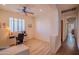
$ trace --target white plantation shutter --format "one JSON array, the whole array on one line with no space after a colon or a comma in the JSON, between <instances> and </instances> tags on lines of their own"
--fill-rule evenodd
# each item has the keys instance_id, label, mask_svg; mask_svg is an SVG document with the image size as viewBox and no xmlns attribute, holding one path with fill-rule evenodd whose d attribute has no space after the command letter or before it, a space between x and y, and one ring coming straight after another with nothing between
<instances>
[{"instance_id":1,"label":"white plantation shutter","mask_svg":"<svg viewBox=\"0 0 79 59\"><path fill-rule=\"evenodd\" d=\"M24 19L20 19L22 18L18 19L16 18L10 17L9 20L10 31L13 32L20 32L25 31L25 23Z\"/></svg>"},{"instance_id":2,"label":"white plantation shutter","mask_svg":"<svg viewBox=\"0 0 79 59\"><path fill-rule=\"evenodd\" d=\"M13 32L14 32L14 28L13 21L14 23L13 17L10 17L9 22L10 31Z\"/></svg>"}]
</instances>

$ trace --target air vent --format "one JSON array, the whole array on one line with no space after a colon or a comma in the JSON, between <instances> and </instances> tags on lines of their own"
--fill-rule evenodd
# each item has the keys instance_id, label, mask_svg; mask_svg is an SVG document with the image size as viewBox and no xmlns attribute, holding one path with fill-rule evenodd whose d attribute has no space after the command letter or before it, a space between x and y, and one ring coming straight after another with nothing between
<instances>
[{"instance_id":1,"label":"air vent","mask_svg":"<svg viewBox=\"0 0 79 59\"><path fill-rule=\"evenodd\" d=\"M77 8L72 8L70 9L69 9L61 11L61 13L67 13L65 12L75 11L76 9Z\"/></svg>"}]
</instances>

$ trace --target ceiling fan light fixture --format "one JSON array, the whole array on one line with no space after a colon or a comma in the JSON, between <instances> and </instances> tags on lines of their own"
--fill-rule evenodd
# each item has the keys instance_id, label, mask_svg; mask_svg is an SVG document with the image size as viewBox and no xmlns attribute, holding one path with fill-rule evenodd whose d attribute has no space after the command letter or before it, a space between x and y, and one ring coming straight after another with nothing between
<instances>
[{"instance_id":1,"label":"ceiling fan light fixture","mask_svg":"<svg viewBox=\"0 0 79 59\"><path fill-rule=\"evenodd\" d=\"M25 14L25 15L29 14L33 15L34 14L30 8L23 6L25 7L23 7L17 10L19 11Z\"/></svg>"}]
</instances>

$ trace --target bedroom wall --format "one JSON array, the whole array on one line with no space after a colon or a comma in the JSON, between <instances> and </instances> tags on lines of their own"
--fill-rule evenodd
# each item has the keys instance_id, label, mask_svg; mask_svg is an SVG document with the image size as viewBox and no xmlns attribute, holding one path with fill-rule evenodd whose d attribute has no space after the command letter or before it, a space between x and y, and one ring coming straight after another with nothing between
<instances>
[{"instance_id":1,"label":"bedroom wall","mask_svg":"<svg viewBox=\"0 0 79 59\"><path fill-rule=\"evenodd\" d=\"M59 33L59 19L58 10L56 6L57 5L41 5L41 7L43 11L44 12L40 13L36 19L36 33L35 37L38 39L48 42L49 42L51 48L50 48L52 53L56 53L56 52L59 48L61 44L61 40L59 39L58 39L60 34Z\"/></svg>"},{"instance_id":2,"label":"bedroom wall","mask_svg":"<svg viewBox=\"0 0 79 59\"><path fill-rule=\"evenodd\" d=\"M33 38L34 36L34 23L35 25L34 21L33 16L28 15L30 16L26 16L23 14L18 13L9 11L4 10L0 10L0 23L5 22L9 28L9 17L12 17L10 16L17 18L24 18L25 19L26 27L26 31L29 39ZM30 24L32 24L32 27L31 28L27 26Z\"/></svg>"}]
</instances>

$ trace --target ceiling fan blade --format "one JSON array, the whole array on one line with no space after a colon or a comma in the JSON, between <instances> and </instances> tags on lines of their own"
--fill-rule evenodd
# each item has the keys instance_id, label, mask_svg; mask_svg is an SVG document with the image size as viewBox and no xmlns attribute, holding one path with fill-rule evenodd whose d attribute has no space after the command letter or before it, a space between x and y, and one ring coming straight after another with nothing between
<instances>
[{"instance_id":1,"label":"ceiling fan blade","mask_svg":"<svg viewBox=\"0 0 79 59\"><path fill-rule=\"evenodd\" d=\"M15 11L22 13L24 12L20 9L18 9Z\"/></svg>"},{"instance_id":2,"label":"ceiling fan blade","mask_svg":"<svg viewBox=\"0 0 79 59\"><path fill-rule=\"evenodd\" d=\"M16 10L19 11L17 12L24 13L25 15L29 14L33 14L32 15L34 14L30 8L24 7Z\"/></svg>"}]
</instances>

